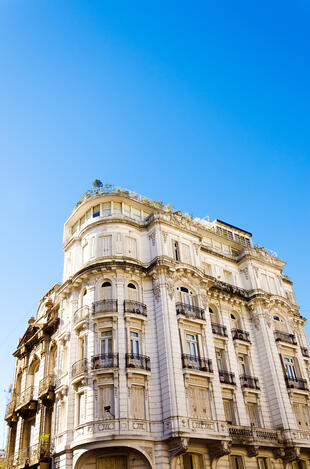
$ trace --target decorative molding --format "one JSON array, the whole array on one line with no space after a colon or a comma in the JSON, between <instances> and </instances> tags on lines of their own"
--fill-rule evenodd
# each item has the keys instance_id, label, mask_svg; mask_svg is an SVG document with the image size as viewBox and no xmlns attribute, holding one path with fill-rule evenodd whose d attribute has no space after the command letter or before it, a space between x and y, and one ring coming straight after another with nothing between
<instances>
[{"instance_id":1,"label":"decorative molding","mask_svg":"<svg viewBox=\"0 0 310 469\"><path fill-rule=\"evenodd\" d=\"M168 236L168 232L164 231L162 231L162 235L163 237L164 243L166 243Z\"/></svg>"},{"instance_id":2,"label":"decorative molding","mask_svg":"<svg viewBox=\"0 0 310 469\"><path fill-rule=\"evenodd\" d=\"M240 269L240 273L244 274L244 275L247 281L249 278L249 271L248 267L243 267L245 268Z\"/></svg>"},{"instance_id":3,"label":"decorative molding","mask_svg":"<svg viewBox=\"0 0 310 469\"><path fill-rule=\"evenodd\" d=\"M188 450L189 438L176 438L169 442L168 448L169 456L170 460L171 460L176 456L183 454Z\"/></svg>"},{"instance_id":4,"label":"decorative molding","mask_svg":"<svg viewBox=\"0 0 310 469\"><path fill-rule=\"evenodd\" d=\"M168 277L167 280L166 287L167 285L168 294L171 300L173 300L175 293L175 282L172 277Z\"/></svg>"},{"instance_id":5,"label":"decorative molding","mask_svg":"<svg viewBox=\"0 0 310 469\"><path fill-rule=\"evenodd\" d=\"M249 445L245 448L247 449L247 453L248 457L252 458L253 457L257 457L259 453L259 446L255 445Z\"/></svg>"},{"instance_id":6,"label":"decorative molding","mask_svg":"<svg viewBox=\"0 0 310 469\"><path fill-rule=\"evenodd\" d=\"M217 460L224 456L228 455L231 451L230 443L229 441L221 440L223 441L218 441L210 446L208 446L208 450L210 457L212 463L213 460Z\"/></svg>"},{"instance_id":7,"label":"decorative molding","mask_svg":"<svg viewBox=\"0 0 310 469\"><path fill-rule=\"evenodd\" d=\"M152 241L152 245L155 246L155 239L156 233L155 235L155 230L154 230L149 234L149 239Z\"/></svg>"},{"instance_id":8,"label":"decorative molding","mask_svg":"<svg viewBox=\"0 0 310 469\"><path fill-rule=\"evenodd\" d=\"M195 250L197 256L199 253L199 251L201 247L201 244L193 242L193 246Z\"/></svg>"},{"instance_id":9,"label":"decorative molding","mask_svg":"<svg viewBox=\"0 0 310 469\"><path fill-rule=\"evenodd\" d=\"M160 299L160 289L159 280L155 278L153 278L153 293L156 301L158 302Z\"/></svg>"}]
</instances>

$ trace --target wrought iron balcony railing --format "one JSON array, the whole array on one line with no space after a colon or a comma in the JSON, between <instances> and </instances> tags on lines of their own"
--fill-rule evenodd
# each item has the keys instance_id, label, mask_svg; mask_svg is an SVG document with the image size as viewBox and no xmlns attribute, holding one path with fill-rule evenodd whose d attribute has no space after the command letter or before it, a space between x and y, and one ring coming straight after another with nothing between
<instances>
[{"instance_id":1,"label":"wrought iron balcony railing","mask_svg":"<svg viewBox=\"0 0 310 469\"><path fill-rule=\"evenodd\" d=\"M76 362L72 365L72 376L73 378L83 373L86 373L88 369L88 360L85 358L82 359Z\"/></svg>"},{"instance_id":2,"label":"wrought iron balcony railing","mask_svg":"<svg viewBox=\"0 0 310 469\"><path fill-rule=\"evenodd\" d=\"M202 371L204 371L212 373L213 371L212 365L212 361L211 359L199 358L201 357L186 354L182 354L182 364L183 368L190 369L194 369Z\"/></svg>"},{"instance_id":3,"label":"wrought iron balcony railing","mask_svg":"<svg viewBox=\"0 0 310 469\"><path fill-rule=\"evenodd\" d=\"M126 313L130 313L139 314L145 316L147 316L147 308L145 304L136 301L130 300L124 300L124 312Z\"/></svg>"},{"instance_id":4,"label":"wrought iron balcony railing","mask_svg":"<svg viewBox=\"0 0 310 469\"><path fill-rule=\"evenodd\" d=\"M98 314L116 312L118 311L118 301L113 299L106 299L98 301L97 301L93 303L92 308L93 314Z\"/></svg>"},{"instance_id":5,"label":"wrought iron balcony railing","mask_svg":"<svg viewBox=\"0 0 310 469\"><path fill-rule=\"evenodd\" d=\"M150 371L150 358L147 356L142 355L138 354L126 353L126 367L129 368L134 368L143 369L149 371Z\"/></svg>"},{"instance_id":6,"label":"wrought iron balcony railing","mask_svg":"<svg viewBox=\"0 0 310 469\"><path fill-rule=\"evenodd\" d=\"M301 347L301 351L303 356L306 357L310 358L309 351L308 347Z\"/></svg>"},{"instance_id":7,"label":"wrought iron balcony railing","mask_svg":"<svg viewBox=\"0 0 310 469\"><path fill-rule=\"evenodd\" d=\"M228 336L227 331L227 330L226 326L219 324L215 323L211 323L212 329L212 333L215 334L220 335L226 337Z\"/></svg>"},{"instance_id":8,"label":"wrought iron balcony railing","mask_svg":"<svg viewBox=\"0 0 310 469\"><path fill-rule=\"evenodd\" d=\"M35 396L36 394L34 386L32 385L26 389L17 396L16 408L19 408L24 406L30 402L31 400L35 400L36 398Z\"/></svg>"},{"instance_id":9,"label":"wrought iron balcony railing","mask_svg":"<svg viewBox=\"0 0 310 469\"><path fill-rule=\"evenodd\" d=\"M76 310L73 316L73 323L75 324L79 322L84 319L87 319L89 316L89 306L86 305L81 307Z\"/></svg>"},{"instance_id":10,"label":"wrought iron balcony railing","mask_svg":"<svg viewBox=\"0 0 310 469\"><path fill-rule=\"evenodd\" d=\"M46 393L50 391L53 391L55 387L55 375L51 374L41 380L39 383L38 395L41 396Z\"/></svg>"},{"instance_id":11,"label":"wrought iron balcony railing","mask_svg":"<svg viewBox=\"0 0 310 469\"><path fill-rule=\"evenodd\" d=\"M187 317L197 319L205 319L205 310L199 307L184 303L179 302L177 303L176 304L176 310L177 314L182 314L186 316Z\"/></svg>"},{"instance_id":12,"label":"wrought iron balcony railing","mask_svg":"<svg viewBox=\"0 0 310 469\"><path fill-rule=\"evenodd\" d=\"M301 378L294 378L286 376L285 378L287 387L296 389L308 391L308 385L306 380Z\"/></svg>"},{"instance_id":13,"label":"wrought iron balcony railing","mask_svg":"<svg viewBox=\"0 0 310 469\"><path fill-rule=\"evenodd\" d=\"M219 370L219 374L220 382L222 383L234 385L236 384L235 379L235 374L231 372L222 370Z\"/></svg>"},{"instance_id":14,"label":"wrought iron balcony railing","mask_svg":"<svg viewBox=\"0 0 310 469\"><path fill-rule=\"evenodd\" d=\"M15 409L16 405L16 398L15 394L13 394L9 403L7 404L5 414L5 418L6 418L11 415L12 415Z\"/></svg>"},{"instance_id":15,"label":"wrought iron balcony railing","mask_svg":"<svg viewBox=\"0 0 310 469\"><path fill-rule=\"evenodd\" d=\"M234 425L229 425L229 433L232 439L237 439L241 440L245 439L264 440L281 440L281 432L278 430L268 429L257 427L240 426Z\"/></svg>"},{"instance_id":16,"label":"wrought iron balcony railing","mask_svg":"<svg viewBox=\"0 0 310 469\"><path fill-rule=\"evenodd\" d=\"M258 378L247 375L241 375L240 378L241 386L243 387L255 389L259 390L260 388Z\"/></svg>"},{"instance_id":17,"label":"wrought iron balcony railing","mask_svg":"<svg viewBox=\"0 0 310 469\"><path fill-rule=\"evenodd\" d=\"M119 354L117 353L104 353L106 354L101 354L93 356L92 357L92 361L91 365L93 370L97 369L114 368L118 368L119 366Z\"/></svg>"},{"instance_id":18,"label":"wrought iron balcony railing","mask_svg":"<svg viewBox=\"0 0 310 469\"><path fill-rule=\"evenodd\" d=\"M250 343L249 334L248 332L240 329L232 329L231 332L232 332L232 336L233 340L241 340Z\"/></svg>"},{"instance_id":19,"label":"wrought iron balcony railing","mask_svg":"<svg viewBox=\"0 0 310 469\"><path fill-rule=\"evenodd\" d=\"M9 455L6 459L6 466L3 466L9 469L19 467L24 467L33 466L37 464L41 461L45 461L51 458L51 444L49 435L46 438L42 436L40 440L37 444L27 447L21 450L13 455Z\"/></svg>"},{"instance_id":20,"label":"wrought iron balcony railing","mask_svg":"<svg viewBox=\"0 0 310 469\"><path fill-rule=\"evenodd\" d=\"M297 345L297 342L294 334L291 334L276 330L274 332L275 339L276 341L280 341L291 344L296 345Z\"/></svg>"}]
</instances>

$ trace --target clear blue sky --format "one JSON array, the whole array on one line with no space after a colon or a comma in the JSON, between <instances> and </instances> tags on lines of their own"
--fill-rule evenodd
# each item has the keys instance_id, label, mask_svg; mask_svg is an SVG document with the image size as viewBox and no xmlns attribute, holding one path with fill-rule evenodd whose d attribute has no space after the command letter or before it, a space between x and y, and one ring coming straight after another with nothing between
<instances>
[{"instance_id":1,"label":"clear blue sky","mask_svg":"<svg viewBox=\"0 0 310 469\"><path fill-rule=\"evenodd\" d=\"M0 335L0 365L1 369L0 410L3 415L6 396L4 391L12 380L14 362L11 355L31 316L35 314L39 299L62 275L62 226L82 193L88 189L95 178L131 189L201 217L219 218L253 232L254 241L278 252L279 256L288 262L285 272L293 278L302 315L310 318L309 281L309 172L310 161L309 116L310 100L309 31L310 7L308 1L215 2L205 1L164 1L0 0L0 132L2 224L1 235L1 312L3 320Z\"/></svg>"}]
</instances>

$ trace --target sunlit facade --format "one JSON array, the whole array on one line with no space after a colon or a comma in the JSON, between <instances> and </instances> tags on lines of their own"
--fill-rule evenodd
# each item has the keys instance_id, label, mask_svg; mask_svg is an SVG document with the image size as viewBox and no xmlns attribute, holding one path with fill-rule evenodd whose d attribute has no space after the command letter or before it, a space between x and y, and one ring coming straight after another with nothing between
<instances>
[{"instance_id":1,"label":"sunlit facade","mask_svg":"<svg viewBox=\"0 0 310 469\"><path fill-rule=\"evenodd\" d=\"M305 320L300 314L295 298L291 280L283 273L284 262L263 248L253 247L251 233L218 220L211 222L195 219L129 192L110 190L91 193L75 209L64 226L64 261L63 282L52 287L41 300L35 318L31 318L15 352L16 367L12 398L7 407L6 418L9 428L6 455L6 467L22 468L26 467L88 469L216 469L306 469L310 464L309 374L310 366L309 350L304 328Z\"/></svg>"}]
</instances>

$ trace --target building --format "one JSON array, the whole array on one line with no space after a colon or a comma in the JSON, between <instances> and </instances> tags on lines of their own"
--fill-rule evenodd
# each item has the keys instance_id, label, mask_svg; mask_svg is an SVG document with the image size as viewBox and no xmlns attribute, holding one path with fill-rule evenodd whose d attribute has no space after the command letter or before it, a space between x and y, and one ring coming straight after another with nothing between
<instances>
[{"instance_id":1,"label":"building","mask_svg":"<svg viewBox=\"0 0 310 469\"><path fill-rule=\"evenodd\" d=\"M87 193L64 225L64 262L63 283L54 285L41 300L35 318L30 318L28 326L15 351L16 369L13 393L5 414L9 428L6 465L10 468L26 467L88 469L255 469L304 469L310 466L309 370L310 366L309 349L304 329L305 319L300 315L291 281L283 272L284 262L263 248L253 247L251 233L218 220L213 222L197 219L128 191L106 186Z\"/></svg>"}]
</instances>

